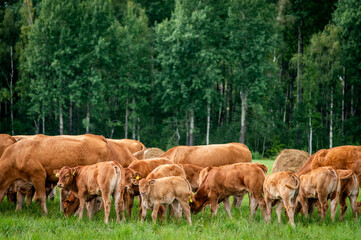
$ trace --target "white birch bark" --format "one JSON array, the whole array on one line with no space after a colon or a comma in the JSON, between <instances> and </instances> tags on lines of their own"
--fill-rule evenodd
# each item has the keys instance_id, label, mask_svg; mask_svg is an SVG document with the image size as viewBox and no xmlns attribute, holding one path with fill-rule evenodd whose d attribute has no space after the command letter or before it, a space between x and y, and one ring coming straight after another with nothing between
<instances>
[{"instance_id":1,"label":"white birch bark","mask_svg":"<svg viewBox=\"0 0 361 240\"><path fill-rule=\"evenodd\" d=\"M206 141L206 145L209 145L209 140L210 124L210 106L208 102L207 107L207 126Z\"/></svg>"},{"instance_id":2,"label":"white birch bark","mask_svg":"<svg viewBox=\"0 0 361 240\"><path fill-rule=\"evenodd\" d=\"M241 127L240 140L239 138L240 143L244 143L246 128L245 121L246 117L245 119L247 108L247 101L248 93L240 91L240 95L242 103L241 104Z\"/></svg>"}]
</instances>

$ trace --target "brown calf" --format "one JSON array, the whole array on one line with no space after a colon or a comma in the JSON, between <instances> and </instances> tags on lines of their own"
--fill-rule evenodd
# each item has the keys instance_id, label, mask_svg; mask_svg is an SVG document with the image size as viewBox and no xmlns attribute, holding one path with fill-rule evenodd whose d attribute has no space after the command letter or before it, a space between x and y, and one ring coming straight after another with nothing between
<instances>
[{"instance_id":1,"label":"brown calf","mask_svg":"<svg viewBox=\"0 0 361 240\"><path fill-rule=\"evenodd\" d=\"M55 170L54 173L59 176L58 187L70 190L79 198L79 219L82 219L85 203L93 198L101 195L105 211L104 222L108 224L109 215L111 206L110 195L112 195L114 200L117 218L117 222L120 222L119 212L122 211L123 221L124 219L124 204L123 200L124 182L124 170L122 166L116 162L112 161L113 162L103 162L91 165L74 167L75 168L64 167L60 170ZM88 209L89 218L92 211Z\"/></svg>"},{"instance_id":2,"label":"brown calf","mask_svg":"<svg viewBox=\"0 0 361 240\"><path fill-rule=\"evenodd\" d=\"M142 160L133 161L125 170L125 180L126 190L125 197L127 204L128 217L130 217L132 208L134 201L134 197L139 195L139 180L148 176L149 173L159 166L165 164L172 164L173 162L166 158L156 158L152 159ZM139 210L139 214L142 212ZM141 202L138 203L141 205Z\"/></svg>"},{"instance_id":3,"label":"brown calf","mask_svg":"<svg viewBox=\"0 0 361 240\"><path fill-rule=\"evenodd\" d=\"M196 194L192 198L192 202L190 202L191 210L193 213L197 213L203 209L207 204L211 205L212 216L216 215L218 208L218 204L227 198L232 195L241 196L246 192L250 192L251 210L250 218L252 219L259 204L265 218L266 216L266 207L263 196L263 183L266 177L265 173L266 167L261 164L246 163L244 164L239 164L227 165L219 167L213 167L213 169L207 173ZM230 206L225 204L225 209L230 217Z\"/></svg>"},{"instance_id":4,"label":"brown calf","mask_svg":"<svg viewBox=\"0 0 361 240\"><path fill-rule=\"evenodd\" d=\"M328 203L328 198L330 198L331 212L331 219L334 220L336 211L337 203L338 193L340 189L340 179L338 174L334 168L328 167L320 167L304 175L300 176L300 181L301 181L299 193L298 198L297 198L302 207L304 216L307 216L309 212L310 207L318 200L320 207L319 209L321 214L321 221L323 220L327 212L329 206Z\"/></svg>"},{"instance_id":5,"label":"brown calf","mask_svg":"<svg viewBox=\"0 0 361 240\"><path fill-rule=\"evenodd\" d=\"M156 223L158 212L161 205L169 205L173 203L181 206L185 214L190 225L192 225L188 200L192 194L191 189L189 182L185 179L181 177L175 176L161 178L149 180L145 179L140 180L139 190L140 190L142 201L142 211L141 220L143 223L146 216L147 209L153 209L152 216L153 222ZM181 213L181 210L178 206L177 217L179 217Z\"/></svg>"},{"instance_id":6,"label":"brown calf","mask_svg":"<svg viewBox=\"0 0 361 240\"><path fill-rule=\"evenodd\" d=\"M295 201L297 197L299 189L300 181L296 174L290 171L280 172L274 173L266 177L264 182L263 187L264 196L267 208L267 214L266 221L271 222L272 206L278 204L276 211L279 224L281 221L282 206L284 205L286 209L289 219L289 223L294 226Z\"/></svg>"},{"instance_id":7,"label":"brown calf","mask_svg":"<svg viewBox=\"0 0 361 240\"><path fill-rule=\"evenodd\" d=\"M350 204L353 214L355 221L357 218L357 199L359 192L359 186L356 174L351 170L337 170L341 180L341 189L339 195L339 201L341 209L340 216L340 220L342 220L346 211L347 207L346 198L348 197L350 201Z\"/></svg>"}]
</instances>

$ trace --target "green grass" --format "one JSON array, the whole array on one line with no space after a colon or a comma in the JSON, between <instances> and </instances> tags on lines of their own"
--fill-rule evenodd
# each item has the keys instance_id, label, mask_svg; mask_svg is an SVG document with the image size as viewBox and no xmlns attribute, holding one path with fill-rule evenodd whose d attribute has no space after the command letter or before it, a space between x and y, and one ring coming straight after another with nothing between
<instances>
[{"instance_id":1,"label":"green grass","mask_svg":"<svg viewBox=\"0 0 361 240\"><path fill-rule=\"evenodd\" d=\"M59 194L54 202L48 201L48 216L42 216L40 206L34 203L29 207L24 207L23 212L14 212L15 206L4 200L0 207L0 239L107 239L229 239L343 239L358 239L361 234L360 220L354 222L349 208L344 219L341 223L338 219L333 223L330 219L330 211L323 223L319 223L319 218L316 210L312 219L306 219L299 214L295 219L296 226L294 229L286 223L286 219L283 214L281 225L277 223L276 216L273 211L272 224L265 223L259 208L254 220L250 221L249 216L248 198L246 197L240 209L231 208L233 219L229 220L222 204L219 209L218 214L214 219L210 217L209 206L205 213L201 212L197 215L192 215L193 226L189 226L185 218L178 221L173 218L168 218L154 225L148 212L147 219L143 225L137 217L138 207L137 202L132 210L133 217L119 224L115 224L115 212L112 208L109 226L103 223L103 212L98 213L92 220L85 218L81 221L74 217L64 218L59 211ZM271 172L273 160L260 160L256 161L265 164Z\"/></svg>"}]
</instances>

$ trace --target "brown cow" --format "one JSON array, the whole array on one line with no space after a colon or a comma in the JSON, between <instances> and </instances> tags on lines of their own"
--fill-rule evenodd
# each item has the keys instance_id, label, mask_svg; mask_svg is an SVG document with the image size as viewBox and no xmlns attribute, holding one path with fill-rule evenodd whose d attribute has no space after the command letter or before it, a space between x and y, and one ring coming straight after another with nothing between
<instances>
[{"instance_id":1,"label":"brown cow","mask_svg":"<svg viewBox=\"0 0 361 240\"><path fill-rule=\"evenodd\" d=\"M350 201L350 205L353 213L354 219L357 220L357 199L359 192L359 186L356 174L351 170L337 170L341 180L341 189L339 195L339 201L341 209L340 216L340 220L342 220L346 211L347 207L346 198L348 197Z\"/></svg>"},{"instance_id":2,"label":"brown cow","mask_svg":"<svg viewBox=\"0 0 361 240\"><path fill-rule=\"evenodd\" d=\"M139 160L144 159L144 153L146 149L146 148L143 143L140 142L136 140L130 139L107 139L108 142L110 142L114 143L119 146L125 146L133 155L134 156Z\"/></svg>"},{"instance_id":3,"label":"brown cow","mask_svg":"<svg viewBox=\"0 0 361 240\"><path fill-rule=\"evenodd\" d=\"M123 221L125 219L124 214L124 205L123 198L125 179L123 167L118 163L114 161L109 162L102 162L86 166L79 166L71 168L65 166L60 170L54 170L54 173L59 176L57 187L72 191L79 200L79 219L82 219L84 209L86 201L89 201L97 196L101 195L105 211L104 222L108 223L109 216L111 205L110 195L112 195L116 210L117 222L120 222L119 212L122 212ZM88 209L89 218L91 218L92 209Z\"/></svg>"},{"instance_id":4,"label":"brown cow","mask_svg":"<svg viewBox=\"0 0 361 240\"><path fill-rule=\"evenodd\" d=\"M175 163L180 164L191 164L202 167L215 166L219 166L237 163L242 162L252 162L252 156L250 151L246 145L239 143L231 143L227 144L220 144L197 146L177 146L170 149L160 157L166 157Z\"/></svg>"},{"instance_id":5,"label":"brown cow","mask_svg":"<svg viewBox=\"0 0 361 240\"><path fill-rule=\"evenodd\" d=\"M311 156L303 166L297 173L298 176L308 173L312 170L321 167L329 166L335 169L345 169L343 170L349 169L353 170L358 177L359 185L361 178L361 146L341 146L328 149L322 149L317 152Z\"/></svg>"},{"instance_id":6,"label":"brown cow","mask_svg":"<svg viewBox=\"0 0 361 240\"><path fill-rule=\"evenodd\" d=\"M11 136L7 134L0 134L0 158L4 152L6 148L13 144L17 142L16 139Z\"/></svg>"},{"instance_id":7,"label":"brown cow","mask_svg":"<svg viewBox=\"0 0 361 240\"><path fill-rule=\"evenodd\" d=\"M192 198L192 202L190 202L191 209L193 213L197 213L209 203L211 206L212 217L216 215L218 208L218 204L230 196L234 195L238 196L250 191L251 212L250 219L252 219L259 204L265 218L266 216L266 207L263 196L263 183L266 176L267 168L262 164L248 163L246 164L236 164L214 167L207 173L196 194ZM231 217L229 204L224 206L229 217Z\"/></svg>"},{"instance_id":8,"label":"brown cow","mask_svg":"<svg viewBox=\"0 0 361 240\"><path fill-rule=\"evenodd\" d=\"M318 201L320 206L319 210L321 214L321 222L325 217L329 206L328 203L328 198L330 198L331 212L331 219L334 220L336 212L338 194L340 189L340 178L336 170L330 167L320 167L306 174L300 176L300 185L299 194L297 200L302 206L303 214L307 216L310 208L314 203Z\"/></svg>"},{"instance_id":9,"label":"brown cow","mask_svg":"<svg viewBox=\"0 0 361 240\"><path fill-rule=\"evenodd\" d=\"M131 211L134 201L134 197L139 195L139 180L148 176L149 173L159 166L165 164L173 164L170 160L166 158L153 158L155 159L139 160L135 161L130 164L125 170L126 188L126 197L127 203L128 217L132 216L131 215ZM141 211L139 209L139 214Z\"/></svg>"},{"instance_id":10,"label":"brown cow","mask_svg":"<svg viewBox=\"0 0 361 240\"><path fill-rule=\"evenodd\" d=\"M161 156L163 157L167 157L175 163L186 164L191 164L202 167L215 166L220 166L244 162L252 162L252 156L250 151L246 145L239 143L229 143L227 144L219 144L196 146L180 146L174 147L170 149ZM234 200L233 205L239 207L241 206L242 198L235 197Z\"/></svg>"},{"instance_id":11,"label":"brown cow","mask_svg":"<svg viewBox=\"0 0 361 240\"><path fill-rule=\"evenodd\" d=\"M192 191L195 192L196 192L199 186L199 175L203 168L192 164L180 164L182 165L186 175L186 179L188 180L192 187Z\"/></svg>"},{"instance_id":12,"label":"brown cow","mask_svg":"<svg viewBox=\"0 0 361 240\"><path fill-rule=\"evenodd\" d=\"M73 215L78 216L79 212L79 205L80 201L72 191L69 195L63 202L64 216L69 216ZM91 199L86 202L86 208L88 212L88 217L90 218L100 210L102 206L102 198L99 196L95 196L95 197Z\"/></svg>"},{"instance_id":13,"label":"brown cow","mask_svg":"<svg viewBox=\"0 0 361 240\"><path fill-rule=\"evenodd\" d=\"M272 205L278 205L276 211L278 219L279 224L281 220L282 207L284 204L289 218L289 222L293 227L294 225L295 202L298 194L299 189L300 181L296 174L290 171L286 171L284 172L277 172L267 176L264 182L263 189L265 201L267 208L267 215L266 219L269 223L271 221Z\"/></svg>"},{"instance_id":14,"label":"brown cow","mask_svg":"<svg viewBox=\"0 0 361 240\"><path fill-rule=\"evenodd\" d=\"M0 203L2 202L5 192L11 183L16 180L31 181L35 188L35 194L32 200L40 200L43 214L47 214L46 201L46 196L45 183L50 184L58 181L53 172L54 170L59 169L66 165L72 167L80 165L87 165L99 162L112 160L116 152L112 151L104 137L89 134L77 136L39 136L29 139L24 139L8 147L8 148L0 159Z\"/></svg>"},{"instance_id":15,"label":"brown cow","mask_svg":"<svg viewBox=\"0 0 361 240\"><path fill-rule=\"evenodd\" d=\"M173 203L181 206L187 218L189 224L192 225L188 200L192 194L190 185L188 181L184 178L175 176L161 178L149 180L147 179L141 179L139 189L141 194L142 202L142 211L141 220L143 223L146 216L147 209L153 209L152 216L153 222L156 223L158 212L161 205L169 205ZM180 218L181 210L178 206L176 209L178 210L176 216Z\"/></svg>"},{"instance_id":16,"label":"brown cow","mask_svg":"<svg viewBox=\"0 0 361 240\"><path fill-rule=\"evenodd\" d=\"M164 177L175 176L179 176L185 178L186 178L186 174L182 166L183 165L173 164L163 164L165 165L161 165L154 169L146 178L147 180L156 179Z\"/></svg>"}]
</instances>

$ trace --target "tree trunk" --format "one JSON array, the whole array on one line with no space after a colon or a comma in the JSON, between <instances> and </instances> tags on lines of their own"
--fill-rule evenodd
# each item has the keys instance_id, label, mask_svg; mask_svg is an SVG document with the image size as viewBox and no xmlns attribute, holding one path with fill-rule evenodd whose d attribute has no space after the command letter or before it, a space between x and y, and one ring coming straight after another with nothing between
<instances>
[{"instance_id":1,"label":"tree trunk","mask_svg":"<svg viewBox=\"0 0 361 240\"><path fill-rule=\"evenodd\" d=\"M186 111L185 127L186 129L186 145L189 146L189 132L188 117L188 111Z\"/></svg>"},{"instance_id":2,"label":"tree trunk","mask_svg":"<svg viewBox=\"0 0 361 240\"><path fill-rule=\"evenodd\" d=\"M134 139L135 141L136 137L136 120L135 113L136 115L135 109L133 109L132 120L133 129L132 130L132 139ZM133 98L133 106L135 106L135 98Z\"/></svg>"},{"instance_id":3,"label":"tree trunk","mask_svg":"<svg viewBox=\"0 0 361 240\"><path fill-rule=\"evenodd\" d=\"M297 88L297 100L296 98L297 104L298 104L300 100L301 89L300 84L300 80L302 75L300 58L303 52L303 42L302 27L303 21L301 20L299 25L298 28L298 51L297 56L298 54L297 63L297 84L296 82Z\"/></svg>"},{"instance_id":4,"label":"tree trunk","mask_svg":"<svg viewBox=\"0 0 361 240\"><path fill-rule=\"evenodd\" d=\"M125 111L126 109L125 118L125 123L124 127L125 133L124 138L126 138L127 140L128 136L128 125L129 111L128 106L129 108L129 102L127 98L126 103L126 107Z\"/></svg>"},{"instance_id":5,"label":"tree trunk","mask_svg":"<svg viewBox=\"0 0 361 240\"><path fill-rule=\"evenodd\" d=\"M137 133L138 133L137 137L137 141L140 141L140 119L138 116L137 121L138 119L137 127L138 125Z\"/></svg>"},{"instance_id":6,"label":"tree trunk","mask_svg":"<svg viewBox=\"0 0 361 240\"><path fill-rule=\"evenodd\" d=\"M13 49L11 45L10 48L10 56L11 64L10 81L10 103L11 121L11 129L12 135L16 135L14 133L14 122L13 105L13 90L14 72L13 54Z\"/></svg>"},{"instance_id":7,"label":"tree trunk","mask_svg":"<svg viewBox=\"0 0 361 240\"><path fill-rule=\"evenodd\" d=\"M241 130L240 137L239 139L240 143L244 143L246 129L245 120L246 113L247 107L247 101L248 93L240 91L240 95L242 103L241 104Z\"/></svg>"},{"instance_id":8,"label":"tree trunk","mask_svg":"<svg viewBox=\"0 0 361 240\"><path fill-rule=\"evenodd\" d=\"M342 130L341 134L342 132L342 136L344 139L344 124L345 116L344 111L345 113L344 109L345 92L345 67L343 67L343 77L341 78L342 84L342 109L341 122Z\"/></svg>"},{"instance_id":9,"label":"tree trunk","mask_svg":"<svg viewBox=\"0 0 361 240\"><path fill-rule=\"evenodd\" d=\"M332 148L333 146L333 90L331 87L331 95L330 112L330 124L329 141L329 148Z\"/></svg>"},{"instance_id":10,"label":"tree trunk","mask_svg":"<svg viewBox=\"0 0 361 240\"><path fill-rule=\"evenodd\" d=\"M36 128L36 130L35 134L39 134L40 131L39 120L40 122L39 118L36 120L34 120L34 124Z\"/></svg>"},{"instance_id":11,"label":"tree trunk","mask_svg":"<svg viewBox=\"0 0 361 240\"><path fill-rule=\"evenodd\" d=\"M263 144L262 153L262 158L263 158L265 151L265 150L266 136L264 136Z\"/></svg>"},{"instance_id":12,"label":"tree trunk","mask_svg":"<svg viewBox=\"0 0 361 240\"><path fill-rule=\"evenodd\" d=\"M86 132L88 135L90 128L90 105L88 101L87 105L86 120Z\"/></svg>"},{"instance_id":13,"label":"tree trunk","mask_svg":"<svg viewBox=\"0 0 361 240\"><path fill-rule=\"evenodd\" d=\"M189 146L193 146L194 144L194 110L192 109L190 114L191 114L190 118L190 122L189 137Z\"/></svg>"},{"instance_id":14,"label":"tree trunk","mask_svg":"<svg viewBox=\"0 0 361 240\"><path fill-rule=\"evenodd\" d=\"M45 113L44 104L43 102L42 109L42 134L45 134Z\"/></svg>"},{"instance_id":15,"label":"tree trunk","mask_svg":"<svg viewBox=\"0 0 361 240\"><path fill-rule=\"evenodd\" d=\"M207 107L207 125L206 140L206 145L209 145L209 140L210 124L210 105L208 102Z\"/></svg>"},{"instance_id":16,"label":"tree trunk","mask_svg":"<svg viewBox=\"0 0 361 240\"><path fill-rule=\"evenodd\" d=\"M351 108L351 115L354 116L355 116L354 106L353 102L354 103L353 99L354 91L354 87L355 86L351 85L351 104L350 102Z\"/></svg>"},{"instance_id":17,"label":"tree trunk","mask_svg":"<svg viewBox=\"0 0 361 240\"><path fill-rule=\"evenodd\" d=\"M113 138L114 130L114 126L111 127L111 132L109 138L112 139Z\"/></svg>"},{"instance_id":18,"label":"tree trunk","mask_svg":"<svg viewBox=\"0 0 361 240\"><path fill-rule=\"evenodd\" d=\"M69 106L69 135L72 135L73 133L73 103L74 102L70 101Z\"/></svg>"},{"instance_id":19,"label":"tree trunk","mask_svg":"<svg viewBox=\"0 0 361 240\"><path fill-rule=\"evenodd\" d=\"M309 145L308 149L309 155L312 155L312 142L313 132L312 125L311 110L309 113L309 126L310 130L309 135Z\"/></svg>"},{"instance_id":20,"label":"tree trunk","mask_svg":"<svg viewBox=\"0 0 361 240\"><path fill-rule=\"evenodd\" d=\"M59 101L59 125L60 135L63 135L64 133L63 115L62 100L60 96Z\"/></svg>"}]
</instances>

